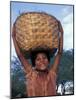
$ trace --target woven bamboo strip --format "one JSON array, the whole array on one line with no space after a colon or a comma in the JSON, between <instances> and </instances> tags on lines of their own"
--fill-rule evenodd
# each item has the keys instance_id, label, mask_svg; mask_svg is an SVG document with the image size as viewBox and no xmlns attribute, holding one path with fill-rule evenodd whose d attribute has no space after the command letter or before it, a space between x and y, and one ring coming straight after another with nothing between
<instances>
[{"instance_id":1,"label":"woven bamboo strip","mask_svg":"<svg viewBox=\"0 0 76 100\"><path fill-rule=\"evenodd\" d=\"M16 39L20 47L21 49L22 47L22 49L27 51L33 49L31 48L36 48L38 46L46 46L50 48L58 48L59 39L58 36L59 32L58 27L58 20L54 17L45 13L40 13L36 12L38 13L34 12L36 13L32 12L28 12L30 13L25 13L20 15L17 19L15 23L16 33Z\"/></svg>"}]
</instances>

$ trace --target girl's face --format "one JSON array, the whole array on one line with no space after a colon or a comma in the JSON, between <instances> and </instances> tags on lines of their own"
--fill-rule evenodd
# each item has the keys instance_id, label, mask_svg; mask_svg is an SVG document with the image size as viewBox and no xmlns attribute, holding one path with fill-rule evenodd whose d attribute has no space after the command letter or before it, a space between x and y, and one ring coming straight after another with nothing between
<instances>
[{"instance_id":1,"label":"girl's face","mask_svg":"<svg viewBox=\"0 0 76 100\"><path fill-rule=\"evenodd\" d=\"M39 70L44 70L48 67L49 63L48 59L47 58L46 54L42 53L38 53L36 59L35 60L35 64L36 68L41 69Z\"/></svg>"}]
</instances>

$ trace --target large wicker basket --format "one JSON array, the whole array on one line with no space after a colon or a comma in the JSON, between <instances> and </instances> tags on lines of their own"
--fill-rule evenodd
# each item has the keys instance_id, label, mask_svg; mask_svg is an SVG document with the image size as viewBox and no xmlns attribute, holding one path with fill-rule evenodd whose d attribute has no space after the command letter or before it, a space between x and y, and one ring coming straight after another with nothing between
<instances>
[{"instance_id":1,"label":"large wicker basket","mask_svg":"<svg viewBox=\"0 0 76 100\"><path fill-rule=\"evenodd\" d=\"M48 48L52 49L54 48L58 48L59 42L59 31L58 20L54 17L45 13L41 12L42 13L38 12L27 12L29 13L24 13L19 16L16 20L15 23L15 28L14 26L16 34L16 39L22 51L26 51L27 52L32 50L38 47L44 48Z\"/></svg>"}]
</instances>

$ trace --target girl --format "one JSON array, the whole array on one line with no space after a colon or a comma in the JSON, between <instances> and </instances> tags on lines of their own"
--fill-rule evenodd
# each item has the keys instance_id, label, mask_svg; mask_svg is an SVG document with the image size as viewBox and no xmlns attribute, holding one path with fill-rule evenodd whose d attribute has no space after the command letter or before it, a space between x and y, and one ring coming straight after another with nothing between
<instances>
[{"instance_id":1,"label":"girl","mask_svg":"<svg viewBox=\"0 0 76 100\"><path fill-rule=\"evenodd\" d=\"M61 33L60 31L59 46L58 51L55 57L53 65L50 66L50 51L48 50L38 50L31 53L31 57L32 63L35 67L33 68L31 64L29 63L27 59L25 59L25 58L21 52L17 42L16 39L16 34L15 30L13 30L13 34L12 35L14 44L16 51L17 54L23 66L24 71L26 74L27 83L26 81L27 93L28 97L39 96L52 96L56 95L56 82L58 69L60 61L61 53L62 55L63 45L63 31L60 27Z\"/></svg>"}]
</instances>

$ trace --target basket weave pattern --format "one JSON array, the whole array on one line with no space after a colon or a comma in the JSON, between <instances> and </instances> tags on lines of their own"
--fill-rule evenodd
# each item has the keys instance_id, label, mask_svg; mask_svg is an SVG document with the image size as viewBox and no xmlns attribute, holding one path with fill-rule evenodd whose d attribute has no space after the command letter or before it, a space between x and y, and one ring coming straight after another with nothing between
<instances>
[{"instance_id":1,"label":"basket weave pattern","mask_svg":"<svg viewBox=\"0 0 76 100\"><path fill-rule=\"evenodd\" d=\"M27 51L37 47L39 46L46 47L46 46L50 48L58 48L58 42L59 44L58 37L59 32L58 27L58 23L57 19L52 16L45 13L37 13L31 12L33 13L25 13L19 16L16 21L15 25L16 35L16 39L20 47L21 49L22 47L22 49Z\"/></svg>"}]
</instances>

